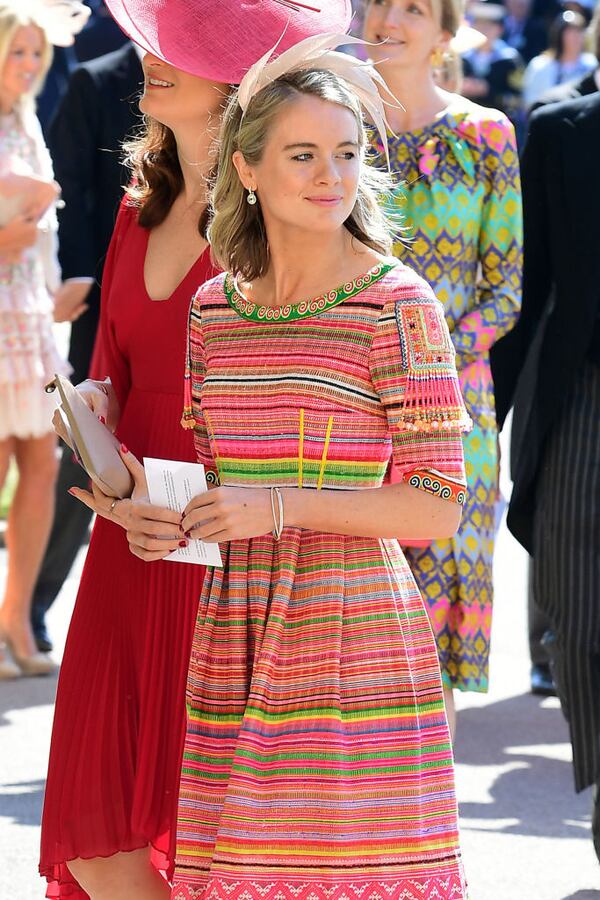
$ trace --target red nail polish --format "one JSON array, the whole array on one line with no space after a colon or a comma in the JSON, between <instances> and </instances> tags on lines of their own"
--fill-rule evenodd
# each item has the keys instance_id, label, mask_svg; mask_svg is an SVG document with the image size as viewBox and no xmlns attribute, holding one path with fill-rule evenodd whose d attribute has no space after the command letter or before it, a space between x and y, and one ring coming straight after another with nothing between
<instances>
[{"instance_id":1,"label":"red nail polish","mask_svg":"<svg viewBox=\"0 0 600 900\"><path fill-rule=\"evenodd\" d=\"M123 454L127 454L129 452L127 447L122 443L121 443L120 447L121 451Z\"/></svg>"},{"instance_id":2,"label":"red nail polish","mask_svg":"<svg viewBox=\"0 0 600 900\"><path fill-rule=\"evenodd\" d=\"M75 493L75 488L72 487L68 489L68 493L72 496L76 496Z\"/></svg>"},{"instance_id":3,"label":"red nail polish","mask_svg":"<svg viewBox=\"0 0 600 900\"><path fill-rule=\"evenodd\" d=\"M106 418L100 415L98 418L101 423L105 425L106 423Z\"/></svg>"},{"instance_id":4,"label":"red nail polish","mask_svg":"<svg viewBox=\"0 0 600 900\"><path fill-rule=\"evenodd\" d=\"M191 531L189 531L185 532L185 534L188 539L191 539Z\"/></svg>"},{"instance_id":5,"label":"red nail polish","mask_svg":"<svg viewBox=\"0 0 600 900\"><path fill-rule=\"evenodd\" d=\"M188 542L183 540L179 542L179 546L183 548L187 547L188 546Z\"/></svg>"}]
</instances>

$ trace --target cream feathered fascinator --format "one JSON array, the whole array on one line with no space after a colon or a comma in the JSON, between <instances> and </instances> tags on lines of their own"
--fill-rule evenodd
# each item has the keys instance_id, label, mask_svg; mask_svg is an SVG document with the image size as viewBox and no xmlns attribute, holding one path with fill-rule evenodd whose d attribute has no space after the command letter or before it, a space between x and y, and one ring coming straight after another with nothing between
<instances>
[{"instance_id":1,"label":"cream feathered fascinator","mask_svg":"<svg viewBox=\"0 0 600 900\"><path fill-rule=\"evenodd\" d=\"M91 9L78 0L19 0L19 10L26 11L46 34L49 42L60 47L67 47L73 45L75 37L84 27L91 13Z\"/></svg>"},{"instance_id":2,"label":"cream feathered fascinator","mask_svg":"<svg viewBox=\"0 0 600 900\"><path fill-rule=\"evenodd\" d=\"M367 43L359 38L339 33L327 33L306 38L274 58L278 44L270 50L253 65L244 76L238 88L237 99L244 114L247 110L253 97L269 84L285 74L302 70L323 69L338 75L355 93L380 135L388 163L386 106L403 107L390 91L382 77L371 62L366 62L334 49L342 45ZM391 98L387 101L382 94Z\"/></svg>"}]
</instances>

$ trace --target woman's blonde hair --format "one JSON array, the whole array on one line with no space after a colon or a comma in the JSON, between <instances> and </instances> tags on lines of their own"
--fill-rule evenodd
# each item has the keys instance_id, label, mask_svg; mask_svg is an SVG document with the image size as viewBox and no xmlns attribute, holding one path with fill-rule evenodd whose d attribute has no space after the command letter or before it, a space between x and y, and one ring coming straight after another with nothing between
<instances>
[{"instance_id":1,"label":"woman's blonde hair","mask_svg":"<svg viewBox=\"0 0 600 900\"><path fill-rule=\"evenodd\" d=\"M311 96L340 105L353 113L357 122L362 165L354 208L344 224L354 238L384 255L392 252L393 227L382 208L380 196L391 188L391 180L387 173L366 164L366 136L360 104L356 96L337 75L325 70L312 69L287 73L269 84L253 97L244 115L234 93L225 112L221 131L219 161L212 197L212 220L209 226L208 235L215 263L247 281L263 276L269 268L269 250L264 220L259 203L253 206L247 203L245 191L233 163L234 152L240 151L248 165L256 165L261 161L272 125L283 109L303 95Z\"/></svg>"},{"instance_id":2,"label":"woman's blonde hair","mask_svg":"<svg viewBox=\"0 0 600 900\"><path fill-rule=\"evenodd\" d=\"M434 15L438 20L441 26L442 30L453 36L457 33L459 27L464 18L464 13L465 5L464 0L431 0L432 10Z\"/></svg>"},{"instance_id":3,"label":"woman's blonde hair","mask_svg":"<svg viewBox=\"0 0 600 900\"><path fill-rule=\"evenodd\" d=\"M20 108L33 108L35 97L41 90L52 61L53 49L43 28L38 24L33 16L24 9L19 9L17 0L10 2L0 0L0 77L1 79L11 46L17 32L20 28L32 26L38 28L43 37L41 65L40 70L29 91L20 98L19 103Z\"/></svg>"}]
</instances>

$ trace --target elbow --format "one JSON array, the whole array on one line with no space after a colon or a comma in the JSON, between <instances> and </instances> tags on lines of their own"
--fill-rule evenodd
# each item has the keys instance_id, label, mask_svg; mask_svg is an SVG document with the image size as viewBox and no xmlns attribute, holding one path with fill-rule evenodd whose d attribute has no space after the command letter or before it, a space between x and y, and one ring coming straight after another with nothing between
<instances>
[{"instance_id":1,"label":"elbow","mask_svg":"<svg viewBox=\"0 0 600 900\"><path fill-rule=\"evenodd\" d=\"M451 538L457 532L461 522L462 516L462 506L456 503L447 501L442 501L447 508L443 509L440 514L436 519L434 529L436 533L431 536L433 540L439 540Z\"/></svg>"}]
</instances>

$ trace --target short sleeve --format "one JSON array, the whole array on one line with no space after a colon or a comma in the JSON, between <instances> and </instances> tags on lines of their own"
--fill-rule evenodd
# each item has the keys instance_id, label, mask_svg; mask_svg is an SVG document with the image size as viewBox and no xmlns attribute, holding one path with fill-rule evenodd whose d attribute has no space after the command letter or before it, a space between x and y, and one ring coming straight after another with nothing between
<instances>
[{"instance_id":1,"label":"short sleeve","mask_svg":"<svg viewBox=\"0 0 600 900\"><path fill-rule=\"evenodd\" d=\"M455 364L455 353L445 320L442 306L425 283L416 279L409 290L403 289L394 299L387 302L379 317L370 352L370 368L373 385L385 409L391 438L395 479L454 502L464 503L466 484L461 434L472 426L461 395Z\"/></svg>"},{"instance_id":2,"label":"short sleeve","mask_svg":"<svg viewBox=\"0 0 600 900\"><path fill-rule=\"evenodd\" d=\"M217 462L214 458L211 450L210 427L201 405L201 391L206 371L206 358L200 306L202 288L200 288L192 300L189 315L184 390L184 406L181 424L185 429L193 429L194 443L198 461L205 466L207 484L219 485L219 480Z\"/></svg>"}]
</instances>

